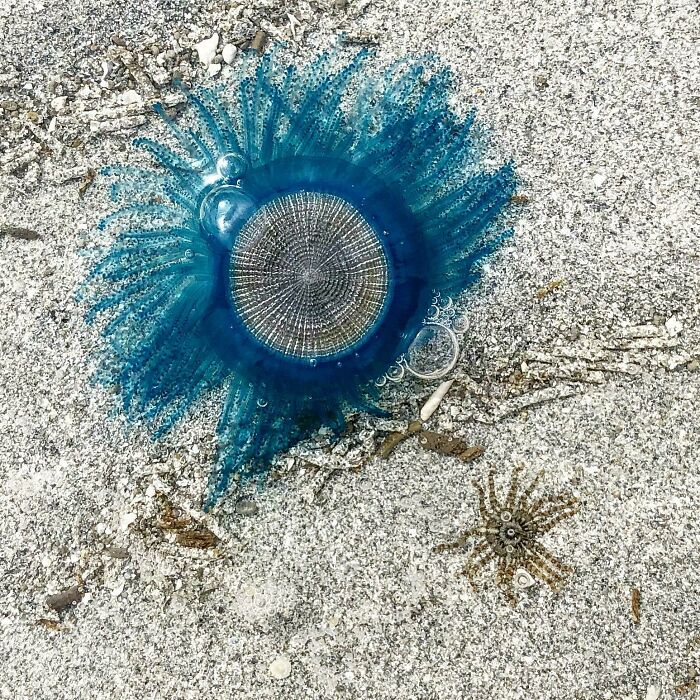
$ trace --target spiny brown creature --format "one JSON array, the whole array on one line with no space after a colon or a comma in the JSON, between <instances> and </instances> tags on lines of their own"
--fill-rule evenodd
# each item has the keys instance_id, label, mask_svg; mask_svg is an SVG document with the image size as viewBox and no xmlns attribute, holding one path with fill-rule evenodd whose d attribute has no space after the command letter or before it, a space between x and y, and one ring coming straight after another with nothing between
<instances>
[{"instance_id":1,"label":"spiny brown creature","mask_svg":"<svg viewBox=\"0 0 700 700\"><path fill-rule=\"evenodd\" d=\"M533 494L545 471L540 471L526 487L522 488L522 476L525 466L519 463L513 471L505 502L499 501L496 494L493 470L488 475L487 493L478 481L473 482L478 494L481 523L461 534L455 542L435 546L434 551L439 552L462 548L472 536L477 540L462 571L476 591L475 575L496 560L496 580L511 604L516 605L515 586L515 576L518 569L522 569L549 585L552 590L557 591L561 589L572 569L557 558L539 541L541 537L562 521L576 514L579 509L579 500L572 495L565 493L532 499Z\"/></svg>"}]
</instances>

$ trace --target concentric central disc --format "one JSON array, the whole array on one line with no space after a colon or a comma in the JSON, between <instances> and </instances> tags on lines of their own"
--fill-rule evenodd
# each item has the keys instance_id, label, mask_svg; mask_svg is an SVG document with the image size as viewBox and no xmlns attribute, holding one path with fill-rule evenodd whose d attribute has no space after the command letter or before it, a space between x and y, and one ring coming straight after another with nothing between
<instances>
[{"instance_id":1,"label":"concentric central disc","mask_svg":"<svg viewBox=\"0 0 700 700\"><path fill-rule=\"evenodd\" d=\"M334 195L303 191L276 198L256 211L242 228L232 251L230 267L231 288L235 308L253 335L265 344L283 353L302 358L321 358L344 352L360 341L378 319L388 294L388 266L385 252L373 228L350 203Z\"/></svg>"}]
</instances>

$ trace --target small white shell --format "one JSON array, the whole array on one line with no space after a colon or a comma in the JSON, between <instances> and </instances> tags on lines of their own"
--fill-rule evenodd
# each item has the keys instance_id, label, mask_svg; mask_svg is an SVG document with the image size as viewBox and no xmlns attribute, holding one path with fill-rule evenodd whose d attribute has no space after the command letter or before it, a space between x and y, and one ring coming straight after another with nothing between
<instances>
[{"instance_id":1,"label":"small white shell","mask_svg":"<svg viewBox=\"0 0 700 700\"><path fill-rule=\"evenodd\" d=\"M273 660L270 665L269 668L270 675L274 678L280 680L286 679L291 673L291 664L289 659L285 655L280 655Z\"/></svg>"},{"instance_id":2,"label":"small white shell","mask_svg":"<svg viewBox=\"0 0 700 700\"><path fill-rule=\"evenodd\" d=\"M194 48L198 55L200 62L206 66L209 66L212 62L215 56L219 40L219 34L215 32L212 36L201 41L194 45Z\"/></svg>"},{"instance_id":3,"label":"small white shell","mask_svg":"<svg viewBox=\"0 0 700 700\"><path fill-rule=\"evenodd\" d=\"M525 589L535 585L535 580L529 572L522 568L518 568L515 572L513 576L513 583L515 587L521 589Z\"/></svg>"},{"instance_id":4,"label":"small white shell","mask_svg":"<svg viewBox=\"0 0 700 700\"><path fill-rule=\"evenodd\" d=\"M226 64L232 64L234 60L237 53L237 47L229 43L224 45L222 52L222 57Z\"/></svg>"},{"instance_id":5,"label":"small white shell","mask_svg":"<svg viewBox=\"0 0 700 700\"><path fill-rule=\"evenodd\" d=\"M423 421L427 421L433 414L438 407L442 400L449 390L454 382L454 380L449 380L441 383L421 409L420 414L420 419Z\"/></svg>"}]
</instances>

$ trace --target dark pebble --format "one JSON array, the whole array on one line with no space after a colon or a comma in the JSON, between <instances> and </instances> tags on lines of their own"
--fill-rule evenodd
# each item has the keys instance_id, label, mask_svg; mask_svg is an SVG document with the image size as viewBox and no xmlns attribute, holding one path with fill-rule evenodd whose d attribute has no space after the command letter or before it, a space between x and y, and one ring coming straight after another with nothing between
<instances>
[{"instance_id":1,"label":"dark pebble","mask_svg":"<svg viewBox=\"0 0 700 700\"><path fill-rule=\"evenodd\" d=\"M39 233L31 229L20 227L6 226L8 227L0 227L0 236L7 235L7 236L23 240L36 240L40 238Z\"/></svg>"},{"instance_id":2,"label":"dark pebble","mask_svg":"<svg viewBox=\"0 0 700 700\"><path fill-rule=\"evenodd\" d=\"M46 601L47 606L57 611L60 611L82 599L83 594L79 587L75 585L59 593L47 596Z\"/></svg>"}]
</instances>

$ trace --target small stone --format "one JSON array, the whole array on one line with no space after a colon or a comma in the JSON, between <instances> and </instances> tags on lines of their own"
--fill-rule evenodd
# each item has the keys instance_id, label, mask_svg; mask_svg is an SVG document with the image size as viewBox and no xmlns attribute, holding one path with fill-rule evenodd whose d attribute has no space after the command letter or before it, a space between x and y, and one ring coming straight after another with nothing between
<instances>
[{"instance_id":1,"label":"small stone","mask_svg":"<svg viewBox=\"0 0 700 700\"><path fill-rule=\"evenodd\" d=\"M219 63L212 63L208 65L207 71L209 76L212 77L216 76L221 70L223 66Z\"/></svg>"},{"instance_id":2,"label":"small stone","mask_svg":"<svg viewBox=\"0 0 700 700\"><path fill-rule=\"evenodd\" d=\"M39 234L35 230L22 227L6 226L0 226L0 237L6 235L13 238L30 241L37 240L40 238Z\"/></svg>"},{"instance_id":3,"label":"small stone","mask_svg":"<svg viewBox=\"0 0 700 700\"><path fill-rule=\"evenodd\" d=\"M664 324L669 337L674 337L678 335L683 329L683 325L675 316L671 316Z\"/></svg>"},{"instance_id":4,"label":"small stone","mask_svg":"<svg viewBox=\"0 0 700 700\"><path fill-rule=\"evenodd\" d=\"M222 57L225 63L231 65L234 60L238 50L236 46L232 44L228 43L223 46L222 52Z\"/></svg>"},{"instance_id":5,"label":"small stone","mask_svg":"<svg viewBox=\"0 0 700 700\"><path fill-rule=\"evenodd\" d=\"M534 83L537 90L542 90L546 89L549 85L548 76L544 74L537 74L534 79Z\"/></svg>"},{"instance_id":6,"label":"small stone","mask_svg":"<svg viewBox=\"0 0 700 700\"><path fill-rule=\"evenodd\" d=\"M111 42L115 45L121 47L125 47L127 46L126 42L123 38L116 34L111 37Z\"/></svg>"},{"instance_id":7,"label":"small stone","mask_svg":"<svg viewBox=\"0 0 700 700\"><path fill-rule=\"evenodd\" d=\"M284 655L280 655L270 664L269 669L270 675L274 678L280 680L288 678L291 673L291 664L288 658Z\"/></svg>"},{"instance_id":8,"label":"small stone","mask_svg":"<svg viewBox=\"0 0 700 700\"><path fill-rule=\"evenodd\" d=\"M602 173L598 173L593 176L592 181L595 187L600 187L606 180L606 175Z\"/></svg>"},{"instance_id":9,"label":"small stone","mask_svg":"<svg viewBox=\"0 0 700 700\"><path fill-rule=\"evenodd\" d=\"M199 58L200 62L206 66L209 66L212 62L215 56L219 40L219 33L214 33L210 38L202 40L194 46Z\"/></svg>"},{"instance_id":10,"label":"small stone","mask_svg":"<svg viewBox=\"0 0 700 700\"><path fill-rule=\"evenodd\" d=\"M695 359L693 360L692 360L688 363L687 368L690 371L697 371L700 367L700 361L696 359Z\"/></svg>"},{"instance_id":11,"label":"small stone","mask_svg":"<svg viewBox=\"0 0 700 700\"><path fill-rule=\"evenodd\" d=\"M123 105L127 106L129 105L142 103L143 99L136 90L127 90L119 96L119 102Z\"/></svg>"},{"instance_id":12,"label":"small stone","mask_svg":"<svg viewBox=\"0 0 700 700\"><path fill-rule=\"evenodd\" d=\"M268 38L267 34L262 30L258 30L255 35L251 43L251 49L255 50L259 53L263 52L266 46Z\"/></svg>"},{"instance_id":13,"label":"small stone","mask_svg":"<svg viewBox=\"0 0 700 700\"><path fill-rule=\"evenodd\" d=\"M116 559L129 559L129 554L128 549L122 547L110 546L105 548L105 554L110 557Z\"/></svg>"},{"instance_id":14,"label":"small stone","mask_svg":"<svg viewBox=\"0 0 700 700\"><path fill-rule=\"evenodd\" d=\"M568 340L572 342L578 340L580 336L580 328L575 325L570 328L565 335Z\"/></svg>"},{"instance_id":15,"label":"small stone","mask_svg":"<svg viewBox=\"0 0 700 700\"><path fill-rule=\"evenodd\" d=\"M4 109L8 111L13 111L18 109L18 103L14 100L9 99L0 101L0 108Z\"/></svg>"},{"instance_id":16,"label":"small stone","mask_svg":"<svg viewBox=\"0 0 700 700\"><path fill-rule=\"evenodd\" d=\"M257 514L258 508L257 504L253 501L248 499L244 499L237 502L235 508L236 513L240 515L251 516Z\"/></svg>"}]
</instances>

